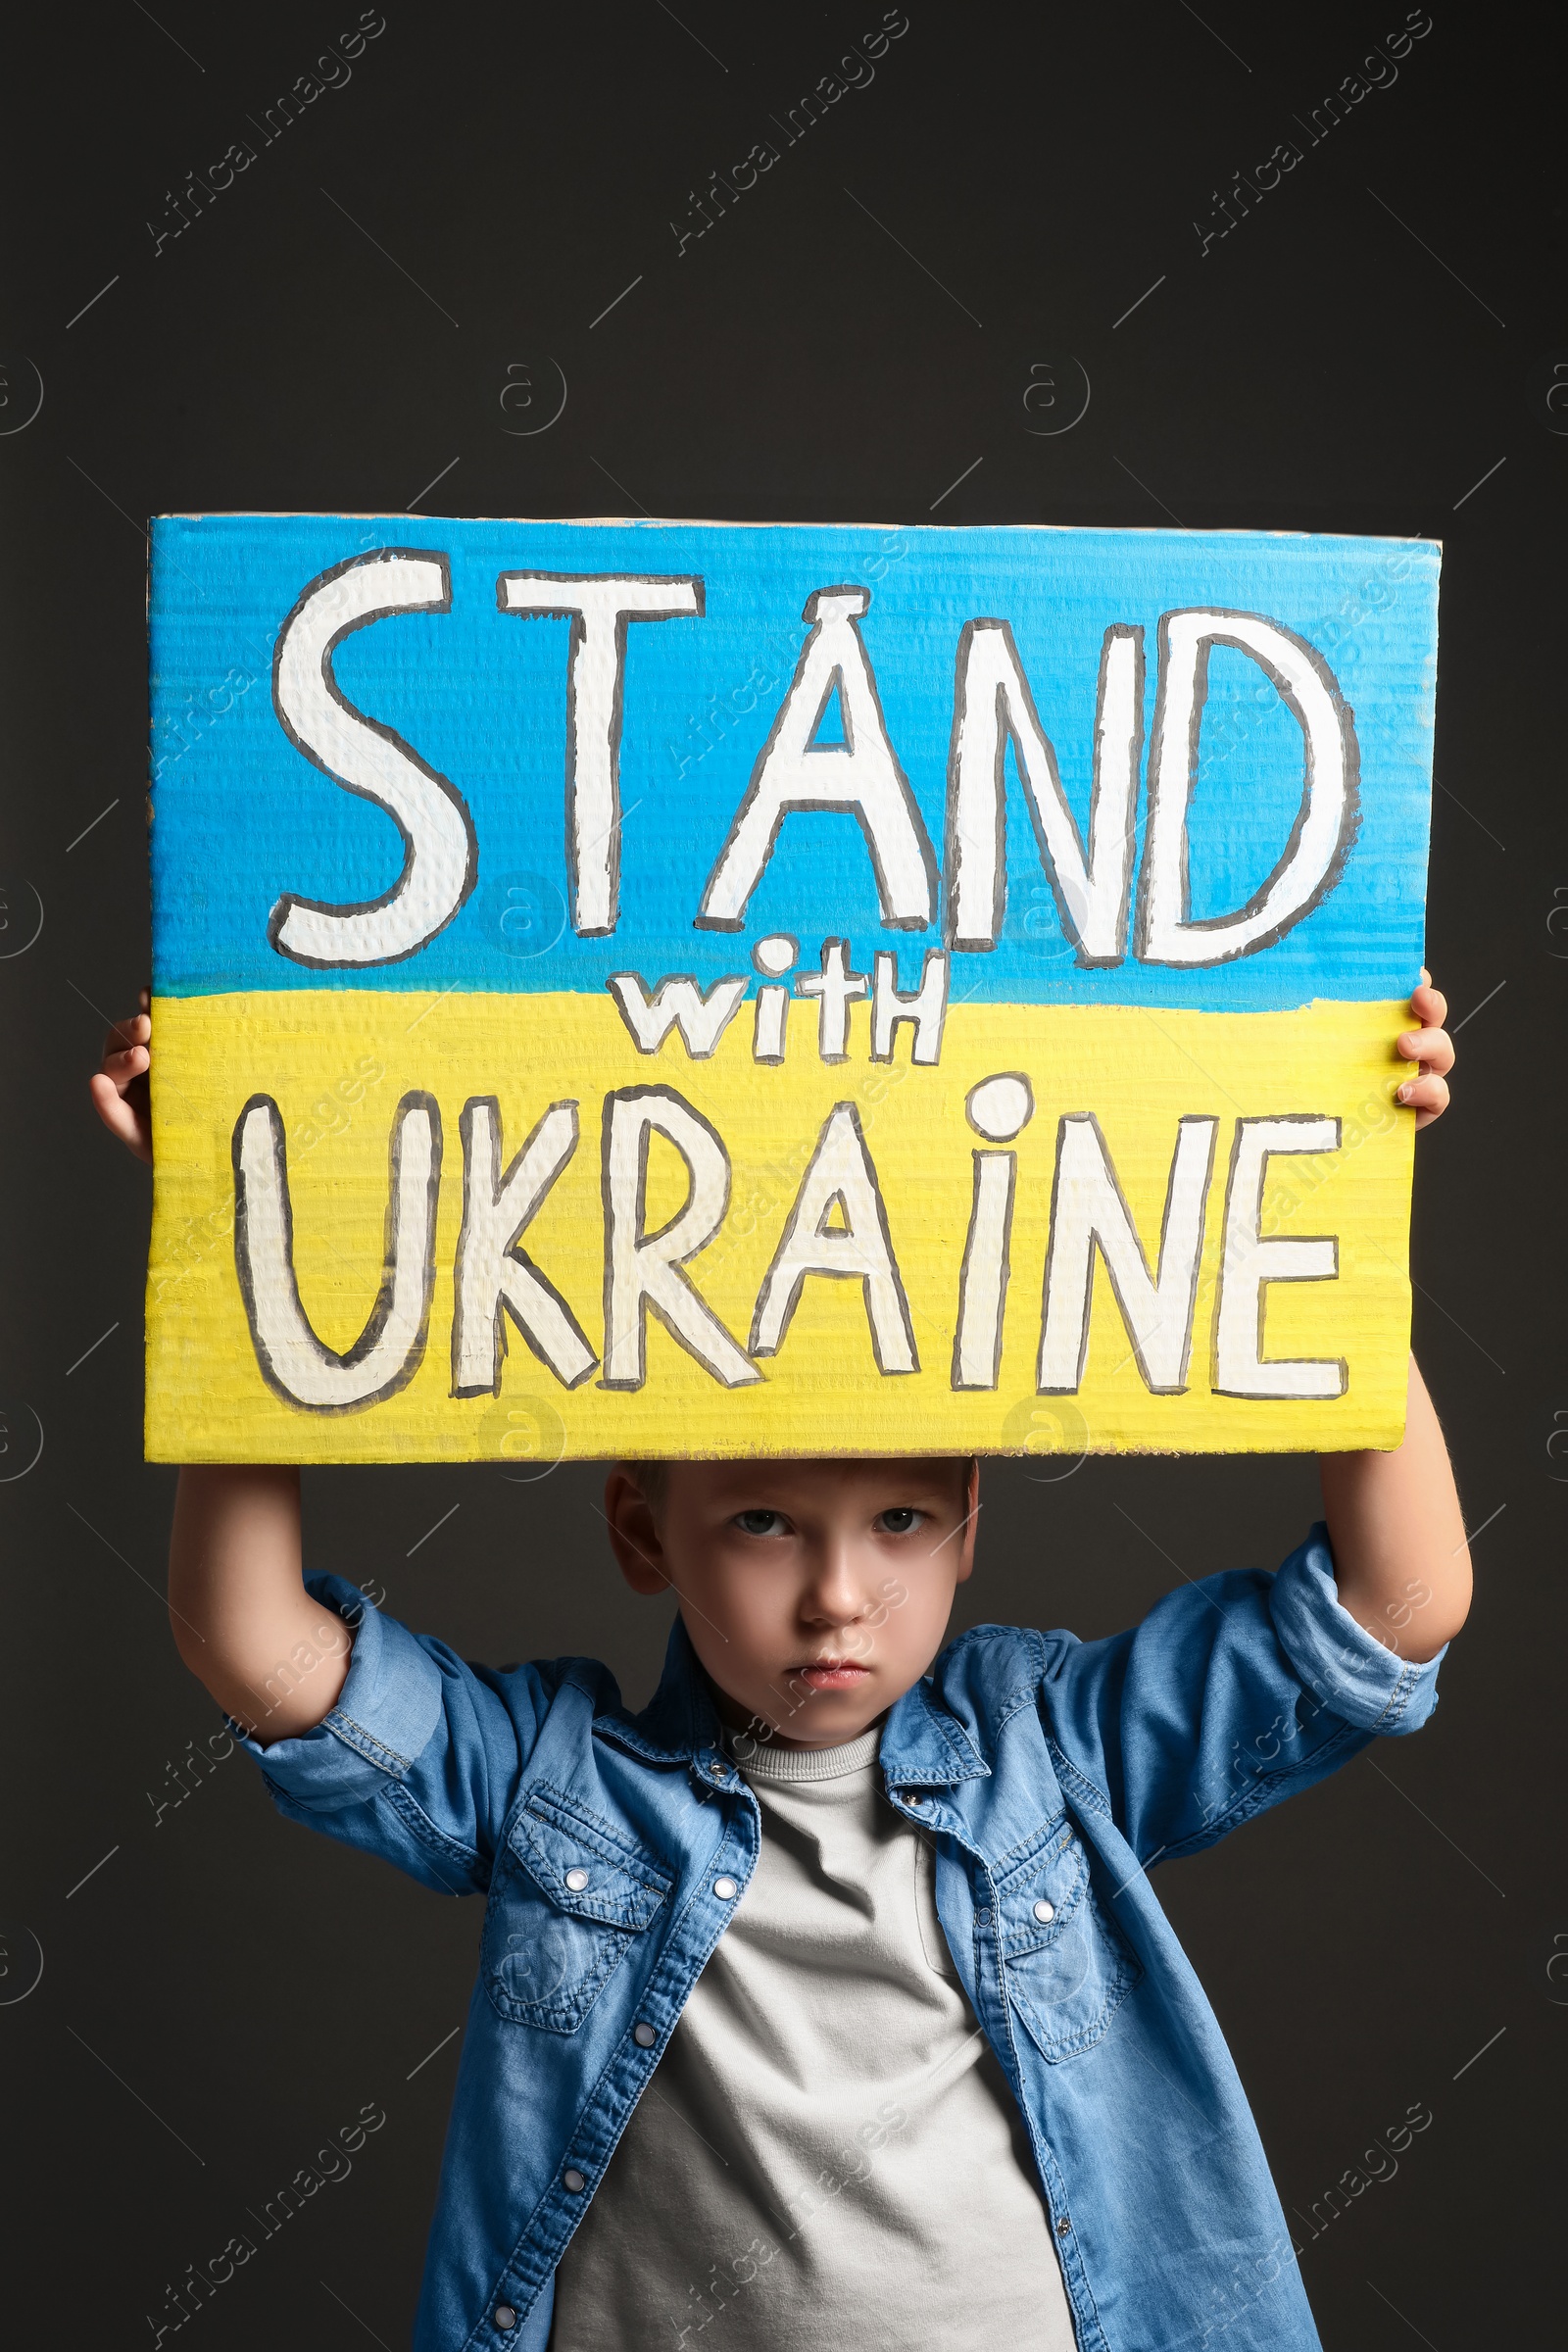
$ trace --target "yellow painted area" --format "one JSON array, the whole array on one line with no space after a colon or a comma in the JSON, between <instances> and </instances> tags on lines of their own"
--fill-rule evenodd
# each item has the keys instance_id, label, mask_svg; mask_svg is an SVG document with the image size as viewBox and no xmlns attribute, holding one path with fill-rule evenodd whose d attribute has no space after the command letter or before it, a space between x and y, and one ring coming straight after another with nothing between
<instances>
[{"instance_id":1,"label":"yellow painted area","mask_svg":"<svg viewBox=\"0 0 1568 2352\"><path fill-rule=\"evenodd\" d=\"M853 1007L848 1060L819 1060L814 1005L796 1004L783 1065L756 1064L748 1004L709 1060L691 1060L677 1032L651 1057L638 1053L608 996L296 991L156 1002L156 1203L148 1289L147 1453L152 1460L512 1461L520 1469L564 1456L1168 1450L1315 1450L1397 1445L1402 1432L1409 1318L1406 1255L1413 1116L1392 1105L1404 1005L1323 1004L1294 1013L1231 1015L1117 1007L951 1006L938 1067L911 1067L906 1027L891 1065L870 1061L867 1006ZM688 1269L701 1294L744 1347L758 1296L820 1128L836 1102L854 1102L878 1175L920 1360L916 1374L878 1373L858 1283L808 1278L785 1342L757 1386L726 1392L650 1316L643 1390L563 1389L510 1324L500 1397L450 1396L454 1257L463 1205L462 1109L469 1096L497 1097L508 1162L553 1101L578 1102L581 1141L521 1244L567 1300L597 1351L603 1340L602 1108L612 1088L652 1084L672 1087L712 1124L729 1150L734 1187L724 1226ZM418 1088L437 1098L444 1129L434 1298L423 1360L400 1394L356 1411L317 1414L277 1397L260 1377L234 1267L231 1138L241 1106L258 1092L272 1096L286 1124L298 1288L318 1338L341 1352L360 1337L380 1284L392 1117L400 1097ZM1180 1117L1211 1113L1219 1122L1187 1394L1152 1396L1140 1376L1103 1264L1098 1264L1086 1376L1075 1397L1035 1396L1043 1281L1058 1118L1095 1111L1152 1263ZM1335 1401L1244 1400L1211 1394L1211 1325L1235 1120L1289 1113L1341 1117L1339 1154L1271 1160L1262 1231L1339 1238L1340 1277L1267 1291L1265 1354L1346 1358L1348 1390ZM949 1383L975 1147L963 1102L981 1078L1026 1071L1037 1107L1021 1137L1000 1387L956 1395ZM681 1207L684 1164L659 1141L649 1160L649 1227Z\"/></svg>"}]
</instances>

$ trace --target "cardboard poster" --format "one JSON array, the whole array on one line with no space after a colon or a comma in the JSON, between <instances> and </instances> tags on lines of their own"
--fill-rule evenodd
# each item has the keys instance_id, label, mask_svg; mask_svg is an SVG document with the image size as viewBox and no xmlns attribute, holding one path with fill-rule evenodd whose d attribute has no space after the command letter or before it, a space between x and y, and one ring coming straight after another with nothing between
<instances>
[{"instance_id":1,"label":"cardboard poster","mask_svg":"<svg viewBox=\"0 0 1568 2352\"><path fill-rule=\"evenodd\" d=\"M147 1452L163 1460L487 1460L544 1466L564 1456L1334 1448L1397 1444L1403 1424L1411 1132L1393 1048L1422 958L1440 551L1429 543L1276 534L203 515L155 524L151 594L156 1203L148 1294Z\"/></svg>"}]
</instances>

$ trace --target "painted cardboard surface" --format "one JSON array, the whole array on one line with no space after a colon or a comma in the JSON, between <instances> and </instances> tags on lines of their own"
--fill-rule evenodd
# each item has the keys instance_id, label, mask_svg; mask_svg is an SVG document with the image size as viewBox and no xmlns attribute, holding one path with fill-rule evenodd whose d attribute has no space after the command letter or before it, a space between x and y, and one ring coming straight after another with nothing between
<instances>
[{"instance_id":1,"label":"painted cardboard surface","mask_svg":"<svg viewBox=\"0 0 1568 2352\"><path fill-rule=\"evenodd\" d=\"M1439 551L1429 543L1272 534L202 516L156 523L151 593L156 1203L148 1297L148 1454L165 1460L507 1460L525 1472L566 1455L1314 1448L1396 1444L1403 1422L1411 1130L1393 1048L1422 958Z\"/></svg>"}]
</instances>

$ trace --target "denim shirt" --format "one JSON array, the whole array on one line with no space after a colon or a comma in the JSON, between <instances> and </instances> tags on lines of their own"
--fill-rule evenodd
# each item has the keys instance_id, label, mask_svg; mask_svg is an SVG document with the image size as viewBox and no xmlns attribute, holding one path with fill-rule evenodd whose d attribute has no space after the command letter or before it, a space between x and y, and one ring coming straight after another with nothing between
<instances>
[{"instance_id":1,"label":"denim shirt","mask_svg":"<svg viewBox=\"0 0 1568 2352\"><path fill-rule=\"evenodd\" d=\"M1223 2352L1303 2352L1318 2341L1253 2120L1216 2019L1147 1880L1148 1866L1196 1851L1386 1735L1415 1730L1434 1708L1437 1663L1403 1664L1338 1604L1326 1530L1319 1525L1278 1573L1228 1571L1169 1593L1134 1631L1091 1643L1060 1633L983 1625L956 1639L888 1715L879 1754L889 1801L935 1840L938 1913L959 1977L1021 2109L1083 2352L1152 2352L1223 2343ZM376 1612L342 1578L311 1575L308 1589L357 1627L352 1661L336 1706L309 1733L250 1750L284 1814L389 1860L438 1893L485 1895L487 1910L414 2339L416 2352L546 2352L556 2269L756 1864L758 1804L725 1753L709 1688L677 1617L657 1695L633 1716L605 1666L574 1658L490 1670Z\"/></svg>"}]
</instances>

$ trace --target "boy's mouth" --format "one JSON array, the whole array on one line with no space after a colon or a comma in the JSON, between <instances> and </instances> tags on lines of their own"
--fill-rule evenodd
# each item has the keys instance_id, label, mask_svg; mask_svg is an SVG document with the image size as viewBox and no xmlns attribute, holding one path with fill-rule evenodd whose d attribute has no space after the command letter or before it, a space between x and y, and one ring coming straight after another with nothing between
<instances>
[{"instance_id":1,"label":"boy's mouth","mask_svg":"<svg viewBox=\"0 0 1568 2352\"><path fill-rule=\"evenodd\" d=\"M809 1662L792 1669L790 1679L806 1683L811 1690L823 1691L858 1688L869 1675L869 1668L858 1661L830 1657Z\"/></svg>"}]
</instances>

